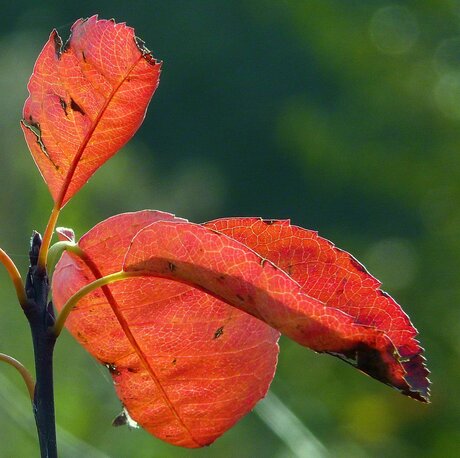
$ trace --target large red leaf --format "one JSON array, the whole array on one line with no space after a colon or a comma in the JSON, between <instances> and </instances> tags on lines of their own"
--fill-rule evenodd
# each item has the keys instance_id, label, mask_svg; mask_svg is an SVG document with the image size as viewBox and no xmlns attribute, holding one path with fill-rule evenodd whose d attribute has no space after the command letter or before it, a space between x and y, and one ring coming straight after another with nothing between
<instances>
[{"instance_id":1,"label":"large red leaf","mask_svg":"<svg viewBox=\"0 0 460 458\"><path fill-rule=\"evenodd\" d=\"M82 345L94 356L109 367L119 396L131 416L148 431L168 442L187 447L198 447L211 443L251 409L264 396L273 377L277 358L279 333L258 320L195 288L167 279L149 277L127 280L111 285L83 298L67 320L67 327ZM53 299L58 309L75 292L94 278L121 270L125 254L134 235L142 228L158 220L184 221L165 213L147 211L116 216L102 222L80 239L79 246L86 255L90 269L79 259L64 253L53 276Z\"/></svg>"},{"instance_id":2,"label":"large red leaf","mask_svg":"<svg viewBox=\"0 0 460 458\"><path fill-rule=\"evenodd\" d=\"M250 409L265 392L274 369L276 334L269 334L266 326L259 322L260 329L243 313L239 322L223 301L258 318L303 345L338 356L372 376L423 402L428 398L427 370L410 321L393 300L379 290L379 283L352 257L310 231L292 226L286 221L277 222L246 218L215 221L202 226L175 219L168 215L142 212L112 218L95 227L78 243L88 258L89 269L79 260L67 255L59 262L53 282L53 297L59 309L72 293L95 277L122 269L142 276L120 282L84 298L69 318L68 327L89 351L111 367L118 394L131 415L152 433L174 444L193 447L210 443ZM232 361L225 352L215 353L214 342L225 337L230 338L233 333ZM217 322L214 308L221 307L228 321L223 322L217 311ZM190 364L178 370L178 363L184 355ZM255 349L239 345L243 337L251 344ZM257 352L257 342L262 343L267 354Z\"/></svg>"},{"instance_id":3,"label":"large red leaf","mask_svg":"<svg viewBox=\"0 0 460 458\"><path fill-rule=\"evenodd\" d=\"M291 225L289 221L265 221L259 218L230 218L217 220L206 223L206 227L212 228L229 236L243 243L287 272L302 288L303 292L329 306L340 310L353 317L356 323L383 331L393 344L397 352L389 367L382 366L382 361L378 353L373 354L364 348L334 354L379 380L400 390L405 394L426 402L429 396L429 380L422 349L416 339L417 331L399 305L387 294L380 289L380 282L369 274L363 266L348 253L337 248L329 241L318 236L316 232Z\"/></svg>"},{"instance_id":4,"label":"large red leaf","mask_svg":"<svg viewBox=\"0 0 460 458\"><path fill-rule=\"evenodd\" d=\"M400 389L403 393L423 401L428 399L428 381L421 350L414 338L416 331L398 305L387 295L378 289L379 282L366 273L360 264L349 255L336 249L327 241L299 228L290 228L287 222L280 223L270 230L272 224L259 221L259 227L250 227L245 238L239 230L228 230L231 235L241 237L250 246L258 246L253 237L260 238L264 257L259 256L235 240L192 224L156 223L139 232L134 239L125 260L125 271L143 271L147 274L164 276L193 284L264 321L299 343L320 352L327 352L338 356L379 380ZM298 264L296 277L303 283L303 288L283 271L266 260L265 256L277 245L279 253L271 256L279 262L282 254L287 269L293 271L293 265ZM213 225L223 231L231 224L225 222Z\"/></svg>"},{"instance_id":5,"label":"large red leaf","mask_svg":"<svg viewBox=\"0 0 460 458\"><path fill-rule=\"evenodd\" d=\"M133 135L142 123L149 102L158 84L161 65L134 35L134 30L123 23L117 24L111 20L99 20L94 16L86 20L80 19L71 27L71 36L64 46L56 30L52 32L36 63L28 85L29 95L23 110L22 128L31 153L51 192L52 196L58 207L62 207L86 182L97 169L120 149Z\"/></svg>"}]
</instances>

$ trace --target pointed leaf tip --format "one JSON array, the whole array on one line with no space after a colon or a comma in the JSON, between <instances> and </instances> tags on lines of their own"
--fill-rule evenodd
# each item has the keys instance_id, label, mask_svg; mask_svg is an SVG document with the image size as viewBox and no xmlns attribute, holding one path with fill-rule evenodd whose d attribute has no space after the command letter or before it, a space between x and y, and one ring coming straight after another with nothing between
<instances>
[{"instance_id":1,"label":"pointed leaf tip","mask_svg":"<svg viewBox=\"0 0 460 458\"><path fill-rule=\"evenodd\" d=\"M55 29L51 34L36 63L28 85L29 96L25 103L21 125L27 142L35 162L48 186L55 203L61 208L79 190L99 167L119 150L135 133L143 121L147 107L158 85L161 65L144 46L141 50L132 28L93 16L87 19L77 20L71 28L71 35L65 46Z\"/></svg>"},{"instance_id":2,"label":"pointed leaf tip","mask_svg":"<svg viewBox=\"0 0 460 458\"><path fill-rule=\"evenodd\" d=\"M60 241L75 242L75 234L72 228L56 227L56 232Z\"/></svg>"}]
</instances>

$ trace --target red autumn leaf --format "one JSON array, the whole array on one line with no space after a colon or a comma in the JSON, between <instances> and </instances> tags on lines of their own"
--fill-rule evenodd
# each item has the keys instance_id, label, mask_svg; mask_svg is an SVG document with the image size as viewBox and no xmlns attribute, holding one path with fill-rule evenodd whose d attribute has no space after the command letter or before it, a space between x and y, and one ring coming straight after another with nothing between
<instances>
[{"instance_id":1,"label":"red autumn leaf","mask_svg":"<svg viewBox=\"0 0 460 458\"><path fill-rule=\"evenodd\" d=\"M124 253L123 270L144 275L109 286L103 294L97 291L85 297L68 319L68 328L92 354L110 366L118 394L131 416L152 433L176 445L194 447L210 443L249 410L263 396L272 376L275 362L277 334L269 334L268 327L259 322L259 329L245 313L235 319L236 312L215 297L256 317L300 343L315 350L336 355L376 378L419 400L428 400L427 374L412 325L396 303L378 289L379 284L350 255L339 250L313 232L292 226L287 222L265 222L259 219L234 219L211 222L205 227L175 219L168 215L142 212L112 218L100 224L83 237L79 244L87 256L92 273L81 261L66 254L59 263L53 281L53 297L58 308L78 289L96 277L120 270ZM227 353L215 353L215 342L223 338L233 339L225 348L234 352L242 349L231 362ZM257 349L257 342L264 343L267 354L257 353L241 345L242 337ZM187 368L182 366L183 356L196 358ZM264 378L255 391L251 385L262 374Z\"/></svg>"},{"instance_id":2,"label":"red autumn leaf","mask_svg":"<svg viewBox=\"0 0 460 458\"><path fill-rule=\"evenodd\" d=\"M223 233L243 243L285 271L301 286L304 293L320 301L328 306L342 311L354 318L356 324L367 326L385 334L390 340L397 352L387 366L382 364L383 359L380 355L385 352L385 348L366 348L365 342L357 345L356 349L339 352L330 352L383 382L400 390L405 394L422 401L427 401L429 397L429 380L422 349L416 339L417 331L399 305L387 294L380 289L380 282L369 274L363 266L348 253L337 248L329 241L318 236L316 232L291 225L289 221L264 221L259 218L229 218L209 222L204 225Z\"/></svg>"},{"instance_id":3,"label":"red autumn leaf","mask_svg":"<svg viewBox=\"0 0 460 458\"><path fill-rule=\"evenodd\" d=\"M80 19L71 27L71 36L65 46L55 29L51 34L36 63L28 85L29 95L24 107L22 126L28 146L57 206L61 208L86 182L99 167L119 150L134 134L141 125L149 102L158 84L161 64L157 62L139 39L135 37L134 30L123 23L117 24L111 20L99 20L94 16L86 20Z\"/></svg>"},{"instance_id":4,"label":"red autumn leaf","mask_svg":"<svg viewBox=\"0 0 460 458\"><path fill-rule=\"evenodd\" d=\"M109 367L119 396L132 418L151 433L170 443L187 447L197 447L209 444L252 409L266 393L275 371L278 349L279 333L258 320L195 288L167 279L149 277L132 279L110 285L83 298L68 318L66 326L82 345L96 358ZM53 298L58 310L70 296L95 278L121 270L124 258L132 239L140 229L158 220L184 221L165 213L145 211L112 217L96 226L79 240L79 247L84 251L89 268L78 258L65 253L56 268L53 278ZM61 238L69 239L65 232Z\"/></svg>"}]
</instances>

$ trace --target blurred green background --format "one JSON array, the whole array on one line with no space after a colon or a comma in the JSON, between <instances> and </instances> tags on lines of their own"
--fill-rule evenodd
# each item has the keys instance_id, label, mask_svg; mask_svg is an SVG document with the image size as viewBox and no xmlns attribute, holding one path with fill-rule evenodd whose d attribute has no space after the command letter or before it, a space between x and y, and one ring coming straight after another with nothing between
<instances>
[{"instance_id":1,"label":"blurred green background","mask_svg":"<svg viewBox=\"0 0 460 458\"><path fill-rule=\"evenodd\" d=\"M78 237L102 219L119 212L151 208L166 210L198 222L224 216L245 215L292 219L295 224L314 229L360 259L407 311L418 329L432 371L433 397L431 406L417 404L333 358L314 354L282 338L278 372L271 388L276 397L251 414L209 448L191 451L171 447L141 431L109 426L120 409L108 375L66 334L58 343L56 354L56 401L62 457L340 457L460 457L460 283L460 0L429 0L413 2L305 0L89 1L57 2L6 2L0 15L0 244L26 272L28 241L32 229L43 230L53 203L25 145L19 125L28 80L36 57L54 26L65 39L73 21L94 14L127 22L164 63L162 80L141 130L126 148L101 169L63 211L59 224L75 228ZM28 397L16 373L5 364L0 369L0 458L37 456L38 451ZM33 366L29 330L3 268L1 272L0 349ZM270 428L263 417L280 422Z\"/></svg>"}]
</instances>

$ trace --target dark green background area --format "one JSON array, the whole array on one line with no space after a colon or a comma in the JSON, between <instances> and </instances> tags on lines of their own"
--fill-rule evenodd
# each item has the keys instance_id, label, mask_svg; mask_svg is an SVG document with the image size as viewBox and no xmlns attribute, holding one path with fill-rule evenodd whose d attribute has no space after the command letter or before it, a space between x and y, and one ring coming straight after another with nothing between
<instances>
[{"instance_id":1,"label":"dark green background area","mask_svg":"<svg viewBox=\"0 0 460 458\"><path fill-rule=\"evenodd\" d=\"M314 229L360 259L404 308L418 329L432 373L433 403L427 406L412 401L333 358L315 354L282 338L279 368L271 389L283 404L272 404L271 417L281 421L276 434L256 412L249 415L209 448L192 451L169 446L141 431L109 426L120 410L107 370L95 363L66 332L56 347L56 395L59 438L63 457L316 457L454 457L460 455L460 285L460 0L428 0L421 2L303 0L173 1L82 1L6 2L0 16L0 243L25 273L31 229L43 230L53 203L35 167L20 132L19 121L34 61L54 26L65 39L74 20L94 14L127 22L164 63L161 84L151 104L144 124L133 140L92 178L89 183L64 210L58 224L75 228L78 237L102 219L121 212L153 207L199 222L223 216L262 216L268 218L290 218L295 224ZM38 450L29 402L17 374L8 366L0 367L0 458L37 456ZM31 342L26 323L3 268L0 273L0 349L32 366Z\"/></svg>"}]
</instances>

